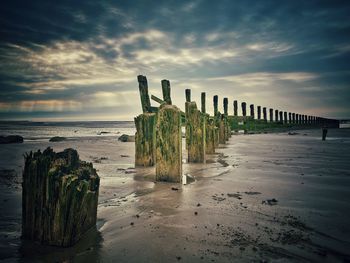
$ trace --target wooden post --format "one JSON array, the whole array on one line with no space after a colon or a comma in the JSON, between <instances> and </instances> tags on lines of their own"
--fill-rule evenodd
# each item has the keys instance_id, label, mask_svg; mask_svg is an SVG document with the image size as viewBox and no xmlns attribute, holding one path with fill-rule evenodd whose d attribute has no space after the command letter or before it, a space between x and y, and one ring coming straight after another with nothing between
<instances>
[{"instance_id":1,"label":"wooden post","mask_svg":"<svg viewBox=\"0 0 350 263\"><path fill-rule=\"evenodd\" d=\"M161 83L163 96L163 100L168 104L170 105L172 104L171 97L171 91L170 84L169 80L162 80Z\"/></svg>"},{"instance_id":2,"label":"wooden post","mask_svg":"<svg viewBox=\"0 0 350 263\"><path fill-rule=\"evenodd\" d=\"M221 144L225 144L226 142L226 133L227 135L226 130L225 120L225 116L224 114L220 114L219 129L219 143Z\"/></svg>"},{"instance_id":3,"label":"wooden post","mask_svg":"<svg viewBox=\"0 0 350 263\"><path fill-rule=\"evenodd\" d=\"M276 108L275 113L275 122L278 122L279 121L278 114L279 116L279 112Z\"/></svg>"},{"instance_id":4,"label":"wooden post","mask_svg":"<svg viewBox=\"0 0 350 263\"><path fill-rule=\"evenodd\" d=\"M257 119L260 120L261 118L261 106L257 106Z\"/></svg>"},{"instance_id":5,"label":"wooden post","mask_svg":"<svg viewBox=\"0 0 350 263\"><path fill-rule=\"evenodd\" d=\"M188 162L197 163L201 163L205 162L206 143L205 124L205 115L198 110L195 102L186 102L186 139L188 154Z\"/></svg>"},{"instance_id":6,"label":"wooden post","mask_svg":"<svg viewBox=\"0 0 350 263\"><path fill-rule=\"evenodd\" d=\"M136 128L135 139L135 166L153 166L155 163L155 151L156 133L155 135L156 127L156 113L146 113L138 115L134 120Z\"/></svg>"},{"instance_id":7,"label":"wooden post","mask_svg":"<svg viewBox=\"0 0 350 263\"><path fill-rule=\"evenodd\" d=\"M284 123L286 124L288 121L287 116L287 112L284 112Z\"/></svg>"},{"instance_id":8,"label":"wooden post","mask_svg":"<svg viewBox=\"0 0 350 263\"><path fill-rule=\"evenodd\" d=\"M296 113L292 113L292 121L294 125L296 123L295 114Z\"/></svg>"},{"instance_id":9,"label":"wooden post","mask_svg":"<svg viewBox=\"0 0 350 263\"><path fill-rule=\"evenodd\" d=\"M291 112L287 113L289 114L289 123L292 123L292 113Z\"/></svg>"},{"instance_id":10,"label":"wooden post","mask_svg":"<svg viewBox=\"0 0 350 263\"><path fill-rule=\"evenodd\" d=\"M250 107L250 115L253 120L254 120L255 116L254 108L254 104L251 104Z\"/></svg>"},{"instance_id":11,"label":"wooden post","mask_svg":"<svg viewBox=\"0 0 350 263\"><path fill-rule=\"evenodd\" d=\"M139 86L139 90L141 101L143 113L150 112L151 112L151 105L149 96L148 91L148 85L146 76L140 75L136 78L138 78Z\"/></svg>"},{"instance_id":12,"label":"wooden post","mask_svg":"<svg viewBox=\"0 0 350 263\"><path fill-rule=\"evenodd\" d=\"M191 90L190 89L187 89L185 90L186 102L191 102Z\"/></svg>"},{"instance_id":13,"label":"wooden post","mask_svg":"<svg viewBox=\"0 0 350 263\"><path fill-rule=\"evenodd\" d=\"M231 131L230 126L228 120L228 98L224 98L223 100L224 116L225 133L225 140L227 141L231 135Z\"/></svg>"},{"instance_id":14,"label":"wooden post","mask_svg":"<svg viewBox=\"0 0 350 263\"><path fill-rule=\"evenodd\" d=\"M207 93L203 92L201 94L201 110L203 114L206 114L206 94Z\"/></svg>"},{"instance_id":15,"label":"wooden post","mask_svg":"<svg viewBox=\"0 0 350 263\"><path fill-rule=\"evenodd\" d=\"M234 112L234 116L238 116L238 104L237 100L234 100L233 103Z\"/></svg>"},{"instance_id":16,"label":"wooden post","mask_svg":"<svg viewBox=\"0 0 350 263\"><path fill-rule=\"evenodd\" d=\"M246 102L242 102L241 104L242 110L242 116L244 116L245 118L246 114Z\"/></svg>"},{"instance_id":17,"label":"wooden post","mask_svg":"<svg viewBox=\"0 0 350 263\"><path fill-rule=\"evenodd\" d=\"M280 123L284 124L283 123L283 113L281 110L279 113L279 119Z\"/></svg>"},{"instance_id":18,"label":"wooden post","mask_svg":"<svg viewBox=\"0 0 350 263\"><path fill-rule=\"evenodd\" d=\"M267 111L266 107L263 107L263 118L266 123L267 121Z\"/></svg>"},{"instance_id":19,"label":"wooden post","mask_svg":"<svg viewBox=\"0 0 350 263\"><path fill-rule=\"evenodd\" d=\"M270 120L270 122L273 122L273 110L271 107L269 110Z\"/></svg>"},{"instance_id":20,"label":"wooden post","mask_svg":"<svg viewBox=\"0 0 350 263\"><path fill-rule=\"evenodd\" d=\"M228 115L228 98L223 98L223 102L224 114L227 118Z\"/></svg>"},{"instance_id":21,"label":"wooden post","mask_svg":"<svg viewBox=\"0 0 350 263\"><path fill-rule=\"evenodd\" d=\"M56 153L49 147L42 153L39 151L30 153L25 155L25 165L23 173L22 194L22 238L37 241L42 244L66 247L74 245L87 231L96 225L98 199L100 179L91 163L80 161L77 151L73 149L66 149L62 152Z\"/></svg>"},{"instance_id":22,"label":"wooden post","mask_svg":"<svg viewBox=\"0 0 350 263\"><path fill-rule=\"evenodd\" d=\"M206 139L206 154L214 154L215 152L215 141L216 141L215 137L216 133L215 131L216 127L215 128L214 120L207 115L207 122Z\"/></svg>"},{"instance_id":23,"label":"wooden post","mask_svg":"<svg viewBox=\"0 0 350 263\"><path fill-rule=\"evenodd\" d=\"M214 117L218 115L218 97L216 94L214 97L213 95L213 99L214 111Z\"/></svg>"},{"instance_id":24,"label":"wooden post","mask_svg":"<svg viewBox=\"0 0 350 263\"><path fill-rule=\"evenodd\" d=\"M181 120L181 112L176 106L164 104L160 106L158 114L156 128L156 181L162 181L175 182L179 183L182 179L182 143Z\"/></svg>"}]
</instances>

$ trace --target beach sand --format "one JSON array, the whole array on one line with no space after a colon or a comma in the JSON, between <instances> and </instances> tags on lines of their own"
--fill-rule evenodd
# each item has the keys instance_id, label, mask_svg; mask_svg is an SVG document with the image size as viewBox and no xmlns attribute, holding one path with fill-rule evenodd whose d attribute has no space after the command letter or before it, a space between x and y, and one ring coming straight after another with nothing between
<instances>
[{"instance_id":1,"label":"beach sand","mask_svg":"<svg viewBox=\"0 0 350 263\"><path fill-rule=\"evenodd\" d=\"M1 145L0 154L1 183L0 188L0 259L4 262L259 262L346 262L350 260L350 129L329 129L327 141L321 141L321 130L300 130L295 136L285 133L242 135L233 136L228 143L217 149L217 154L207 156L207 164L183 164L183 172L194 177L195 181L187 185L154 182L155 168L134 168L134 142L120 143L113 136L76 138L60 142L32 141L21 144ZM23 154L31 150L44 149L49 146L58 151L71 147L77 149L82 160L93 162L101 178L97 228L88 232L80 242L71 248L45 247L21 240L21 175L24 163Z\"/></svg>"}]
</instances>

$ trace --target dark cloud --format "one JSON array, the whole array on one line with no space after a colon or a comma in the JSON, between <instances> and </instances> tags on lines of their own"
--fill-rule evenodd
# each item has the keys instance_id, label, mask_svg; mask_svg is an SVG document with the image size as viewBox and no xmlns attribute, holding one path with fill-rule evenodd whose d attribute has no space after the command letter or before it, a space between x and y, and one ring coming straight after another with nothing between
<instances>
[{"instance_id":1,"label":"dark cloud","mask_svg":"<svg viewBox=\"0 0 350 263\"><path fill-rule=\"evenodd\" d=\"M292 93L296 96L311 96L312 91L317 91L312 98L314 105L304 105L305 110L318 106L319 101L324 101L324 108L339 107L339 117L350 116L348 105L350 90L349 83L350 61L350 5L348 1L279 1L275 0L259 1L231 1L227 0L217 1L202 0L188 1L146 1L142 0L128 1L59 1L55 3L43 0L31 1L6 0L0 7L0 103L42 100L73 100L80 101L99 92L122 92L133 89L136 81L134 76L140 73L160 78L171 78L178 82L183 81L191 85L199 85L196 81L264 72L277 74L305 72L316 76L310 80L296 83L291 80L276 80L270 90L276 93ZM52 115L41 112L20 113L25 118L39 114L44 117ZM92 109L95 113L105 108L101 107ZM238 88L244 93L250 87ZM83 114L77 110L75 114Z\"/></svg>"}]
</instances>

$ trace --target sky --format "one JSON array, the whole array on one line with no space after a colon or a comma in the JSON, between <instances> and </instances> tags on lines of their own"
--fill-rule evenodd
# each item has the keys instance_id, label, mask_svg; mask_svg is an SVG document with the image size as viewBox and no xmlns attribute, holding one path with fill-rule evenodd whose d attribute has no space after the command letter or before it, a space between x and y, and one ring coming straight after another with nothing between
<instances>
[{"instance_id":1,"label":"sky","mask_svg":"<svg viewBox=\"0 0 350 263\"><path fill-rule=\"evenodd\" d=\"M171 82L172 103L183 109L185 100L185 88L191 88L192 98L200 107L200 92L207 92L207 111L212 114L212 97L218 94L221 112L223 96L229 98L229 115L233 112L233 100L259 106L304 114L332 118L350 118L350 1L300 1L274 1L228 0L162 1L133 0L127 1L60 1L34 0L30 1L4 0L0 7L0 120L75 120L131 120L142 112L138 90L137 75L147 75L150 94L161 97L161 79L167 79Z\"/></svg>"}]
</instances>

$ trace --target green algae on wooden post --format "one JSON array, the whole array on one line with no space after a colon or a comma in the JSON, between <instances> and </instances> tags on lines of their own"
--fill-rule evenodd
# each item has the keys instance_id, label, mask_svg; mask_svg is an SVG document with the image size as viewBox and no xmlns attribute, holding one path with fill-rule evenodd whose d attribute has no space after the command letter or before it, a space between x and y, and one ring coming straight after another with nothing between
<instances>
[{"instance_id":1,"label":"green algae on wooden post","mask_svg":"<svg viewBox=\"0 0 350 263\"><path fill-rule=\"evenodd\" d=\"M205 132L206 132L205 126L206 116L199 111L195 102L186 102L186 139L188 155L188 162L195 163L201 163L205 162L206 142L206 136Z\"/></svg>"},{"instance_id":2,"label":"green algae on wooden post","mask_svg":"<svg viewBox=\"0 0 350 263\"><path fill-rule=\"evenodd\" d=\"M222 114L220 114L219 123L219 143L221 144L225 144L226 142L226 133L225 116Z\"/></svg>"},{"instance_id":3,"label":"green algae on wooden post","mask_svg":"<svg viewBox=\"0 0 350 263\"><path fill-rule=\"evenodd\" d=\"M141 101L143 113L147 112L151 112L151 105L149 96L148 91L148 85L146 76L140 75L136 78L138 78L139 86L139 90Z\"/></svg>"},{"instance_id":4,"label":"green algae on wooden post","mask_svg":"<svg viewBox=\"0 0 350 263\"><path fill-rule=\"evenodd\" d=\"M228 98L224 98L223 100L224 116L225 133L225 138L226 142L231 136L231 132L230 127L228 120Z\"/></svg>"},{"instance_id":5,"label":"green algae on wooden post","mask_svg":"<svg viewBox=\"0 0 350 263\"><path fill-rule=\"evenodd\" d=\"M100 179L91 163L80 161L77 151L73 149L66 149L62 152L56 153L49 147L42 153L39 151L30 153L25 155L25 165L23 173L22 196L22 238L37 241L42 244L66 247L74 245L87 231L96 225L99 185Z\"/></svg>"},{"instance_id":6,"label":"green algae on wooden post","mask_svg":"<svg viewBox=\"0 0 350 263\"><path fill-rule=\"evenodd\" d=\"M165 79L161 81L162 91L163 95L163 99L166 103L170 105L172 104L171 97L171 91L170 84L169 80L165 80Z\"/></svg>"},{"instance_id":7,"label":"green algae on wooden post","mask_svg":"<svg viewBox=\"0 0 350 263\"><path fill-rule=\"evenodd\" d=\"M135 166L153 166L155 163L155 147L156 133L155 135L156 127L156 113L146 113L138 115L134 120L136 128L135 139Z\"/></svg>"},{"instance_id":8,"label":"green algae on wooden post","mask_svg":"<svg viewBox=\"0 0 350 263\"><path fill-rule=\"evenodd\" d=\"M209 118L209 115L207 115L207 123L206 128L207 126L206 133L206 154L214 154L216 145L215 144L216 140L215 135L216 137L216 129L215 124L213 118Z\"/></svg>"},{"instance_id":9,"label":"green algae on wooden post","mask_svg":"<svg viewBox=\"0 0 350 263\"><path fill-rule=\"evenodd\" d=\"M176 106L164 104L160 106L157 118L156 131L156 181L181 182L182 178L182 144L181 121L181 112Z\"/></svg>"}]
</instances>

